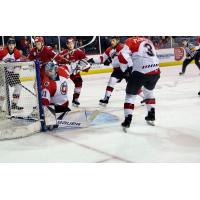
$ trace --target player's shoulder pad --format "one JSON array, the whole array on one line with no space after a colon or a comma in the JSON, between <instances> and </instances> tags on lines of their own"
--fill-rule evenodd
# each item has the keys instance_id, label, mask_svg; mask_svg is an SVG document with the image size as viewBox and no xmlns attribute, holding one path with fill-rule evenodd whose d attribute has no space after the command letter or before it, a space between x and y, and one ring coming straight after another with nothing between
<instances>
[{"instance_id":1,"label":"player's shoulder pad","mask_svg":"<svg viewBox=\"0 0 200 200\"><path fill-rule=\"evenodd\" d=\"M66 67L64 66L59 66L58 69L58 75L64 77L65 78L69 78L70 75Z\"/></svg>"},{"instance_id":2,"label":"player's shoulder pad","mask_svg":"<svg viewBox=\"0 0 200 200\"><path fill-rule=\"evenodd\" d=\"M32 53L37 51L36 47L35 47L31 48L31 49L29 53L32 54Z\"/></svg>"},{"instance_id":3,"label":"player's shoulder pad","mask_svg":"<svg viewBox=\"0 0 200 200\"><path fill-rule=\"evenodd\" d=\"M118 52L122 50L124 45L121 43L119 43L116 48L117 53Z\"/></svg>"},{"instance_id":4,"label":"player's shoulder pad","mask_svg":"<svg viewBox=\"0 0 200 200\"><path fill-rule=\"evenodd\" d=\"M14 49L14 53L15 59L16 59L20 58L22 55L20 51L16 48Z\"/></svg>"},{"instance_id":5,"label":"player's shoulder pad","mask_svg":"<svg viewBox=\"0 0 200 200\"><path fill-rule=\"evenodd\" d=\"M48 76L46 75L45 75L42 81L42 87L48 88L48 87L50 84L50 80Z\"/></svg>"},{"instance_id":6,"label":"player's shoulder pad","mask_svg":"<svg viewBox=\"0 0 200 200\"><path fill-rule=\"evenodd\" d=\"M65 49L63 50L58 54L62 55L66 54L68 51L69 50Z\"/></svg>"},{"instance_id":7,"label":"player's shoulder pad","mask_svg":"<svg viewBox=\"0 0 200 200\"><path fill-rule=\"evenodd\" d=\"M3 47L0 51L1 58L2 57L3 57L7 55L8 54L8 50L7 47Z\"/></svg>"},{"instance_id":8,"label":"player's shoulder pad","mask_svg":"<svg viewBox=\"0 0 200 200\"><path fill-rule=\"evenodd\" d=\"M105 52L106 55L109 56L109 53L112 51L112 47L108 47Z\"/></svg>"}]
</instances>

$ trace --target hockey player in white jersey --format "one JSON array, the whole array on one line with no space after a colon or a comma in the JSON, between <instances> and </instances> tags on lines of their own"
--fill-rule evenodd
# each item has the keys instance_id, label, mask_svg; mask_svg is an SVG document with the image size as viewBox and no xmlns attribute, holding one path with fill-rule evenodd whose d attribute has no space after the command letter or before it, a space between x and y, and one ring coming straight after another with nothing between
<instances>
[{"instance_id":1,"label":"hockey player in white jersey","mask_svg":"<svg viewBox=\"0 0 200 200\"><path fill-rule=\"evenodd\" d=\"M21 84L20 77L19 73L21 68L19 66L14 68L8 66L5 71L5 80L10 87L14 87L13 97L12 101L11 108L17 110L23 110L23 107L19 106L18 105L18 100L19 102L20 95L22 88ZM20 61L21 55L20 51L16 48L16 43L15 39L11 38L9 38L7 42L7 46L0 50L0 60L2 63L6 63ZM2 109L4 102L5 98L5 94L3 94L4 88L3 90L4 85L3 81L0 80L0 110Z\"/></svg>"},{"instance_id":2,"label":"hockey player in white jersey","mask_svg":"<svg viewBox=\"0 0 200 200\"><path fill-rule=\"evenodd\" d=\"M80 71L82 71L90 68L90 64L85 60L83 59L79 61L77 61L71 65L63 65L58 67L54 62L48 62L45 66L45 76L43 81L42 79L42 104L46 106L47 105L51 104L55 105L55 111L58 112L68 111L70 110L68 107L69 105L67 93L68 93L68 86L67 82L70 77L70 75L80 73Z\"/></svg>"},{"instance_id":3,"label":"hockey player in white jersey","mask_svg":"<svg viewBox=\"0 0 200 200\"><path fill-rule=\"evenodd\" d=\"M67 97L68 88L67 79L68 79L70 75L66 68L62 67L57 67L57 65L56 64L52 62L48 62L45 67L45 74L44 78L42 82L42 105L46 106L51 104L55 105L55 111L57 112L64 111L68 111L70 110L68 107L69 103L68 102L68 95Z\"/></svg>"},{"instance_id":4,"label":"hockey player in white jersey","mask_svg":"<svg viewBox=\"0 0 200 200\"><path fill-rule=\"evenodd\" d=\"M132 115L136 98L138 91L143 86L144 97L147 108L148 113L145 119L149 124L154 125L155 117L155 98L153 94L154 89L156 84L160 77L159 61L156 55L156 52L153 43L149 40L143 37L133 37L127 39L123 49L120 53L118 57L121 67L125 71L131 72L131 76L127 84L126 91L126 95L124 105L124 111L125 119L123 123L121 124L124 129L129 128L132 120Z\"/></svg>"},{"instance_id":5,"label":"hockey player in white jersey","mask_svg":"<svg viewBox=\"0 0 200 200\"><path fill-rule=\"evenodd\" d=\"M123 44L120 41L120 37L118 36L112 36L111 39L111 44L101 56L92 58L88 60L88 62L97 64L103 63L105 65L109 65L111 64L113 68L113 72L112 72L106 88L106 90L104 98L99 100L100 105L106 106L109 102L109 100L116 84L116 83L120 83L124 78L127 82L128 80L128 74L124 73L120 68L120 64L118 58L118 56L120 52L123 48ZM141 93L142 92L140 90L139 93ZM143 97L142 94L141 95L141 97Z\"/></svg>"},{"instance_id":6,"label":"hockey player in white jersey","mask_svg":"<svg viewBox=\"0 0 200 200\"><path fill-rule=\"evenodd\" d=\"M87 116L85 115L85 111L83 112L79 111L73 112L68 112L72 110L69 108L68 91L68 78L69 80L71 74L76 74L83 70L89 69L90 67L89 62L88 64L86 60L82 60L76 62L71 65L66 65L58 66L53 62L48 62L45 66L45 75L42 81L42 104L44 109L45 115L45 117L48 110L53 114L52 116L56 119L53 121L57 121L53 125L54 129L58 127L58 125L62 127L70 126L81 127L85 127L87 124ZM47 121L46 117L45 119L45 123ZM70 123L69 120L73 120ZM49 106L53 106L53 108L51 107ZM53 119L51 116L51 120Z\"/></svg>"}]
</instances>

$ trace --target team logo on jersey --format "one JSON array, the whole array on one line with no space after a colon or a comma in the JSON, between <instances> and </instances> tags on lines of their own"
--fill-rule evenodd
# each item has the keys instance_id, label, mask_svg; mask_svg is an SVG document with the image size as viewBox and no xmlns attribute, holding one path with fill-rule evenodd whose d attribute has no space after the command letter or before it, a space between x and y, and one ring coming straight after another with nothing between
<instances>
[{"instance_id":1,"label":"team logo on jersey","mask_svg":"<svg viewBox=\"0 0 200 200\"><path fill-rule=\"evenodd\" d=\"M49 82L47 80L44 84L45 87L49 86Z\"/></svg>"},{"instance_id":2,"label":"team logo on jersey","mask_svg":"<svg viewBox=\"0 0 200 200\"><path fill-rule=\"evenodd\" d=\"M67 88L68 90L67 83L66 81L62 83L60 87L60 91L62 95L66 95L67 93Z\"/></svg>"},{"instance_id":3,"label":"team logo on jersey","mask_svg":"<svg viewBox=\"0 0 200 200\"><path fill-rule=\"evenodd\" d=\"M36 56L38 54L35 52L33 52L33 55Z\"/></svg>"}]
</instances>

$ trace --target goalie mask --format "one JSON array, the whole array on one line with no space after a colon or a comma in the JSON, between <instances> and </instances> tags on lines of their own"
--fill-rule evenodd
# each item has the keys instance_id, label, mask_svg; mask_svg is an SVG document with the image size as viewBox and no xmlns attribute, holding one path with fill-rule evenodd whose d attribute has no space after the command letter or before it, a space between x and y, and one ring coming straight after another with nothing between
<instances>
[{"instance_id":1,"label":"goalie mask","mask_svg":"<svg viewBox=\"0 0 200 200\"><path fill-rule=\"evenodd\" d=\"M57 65L53 62L48 62L45 66L45 72L47 76L53 80L56 80L57 74Z\"/></svg>"}]
</instances>

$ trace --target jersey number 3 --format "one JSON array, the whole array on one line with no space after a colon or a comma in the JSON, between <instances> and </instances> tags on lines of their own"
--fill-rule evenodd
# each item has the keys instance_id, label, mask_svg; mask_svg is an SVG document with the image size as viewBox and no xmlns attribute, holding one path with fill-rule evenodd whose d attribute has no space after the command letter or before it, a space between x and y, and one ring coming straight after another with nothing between
<instances>
[{"instance_id":1,"label":"jersey number 3","mask_svg":"<svg viewBox=\"0 0 200 200\"><path fill-rule=\"evenodd\" d=\"M145 52L150 56L155 56L152 50L152 46L149 44L147 43L143 46L145 47L147 51Z\"/></svg>"}]
</instances>

